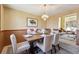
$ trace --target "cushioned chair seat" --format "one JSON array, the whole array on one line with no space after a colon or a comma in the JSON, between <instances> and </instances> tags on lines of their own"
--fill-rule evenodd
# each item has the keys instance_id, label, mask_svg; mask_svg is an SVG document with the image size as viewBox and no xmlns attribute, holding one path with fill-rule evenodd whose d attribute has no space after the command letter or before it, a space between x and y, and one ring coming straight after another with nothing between
<instances>
[{"instance_id":1,"label":"cushioned chair seat","mask_svg":"<svg viewBox=\"0 0 79 59\"><path fill-rule=\"evenodd\" d=\"M27 41L25 42L20 43L17 45L18 49L17 53L19 53L21 51L28 50L30 47L29 43ZM20 48L20 46L21 46L21 47Z\"/></svg>"}]
</instances>

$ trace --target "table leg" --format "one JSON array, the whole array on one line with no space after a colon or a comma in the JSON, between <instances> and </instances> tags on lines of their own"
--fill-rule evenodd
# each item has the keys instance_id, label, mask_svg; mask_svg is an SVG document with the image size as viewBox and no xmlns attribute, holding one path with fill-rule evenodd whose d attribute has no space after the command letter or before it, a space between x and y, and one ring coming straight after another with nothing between
<instances>
[{"instance_id":1,"label":"table leg","mask_svg":"<svg viewBox=\"0 0 79 59\"><path fill-rule=\"evenodd\" d=\"M31 54L35 54L34 47L34 46L33 42L30 42L30 52Z\"/></svg>"}]
</instances>

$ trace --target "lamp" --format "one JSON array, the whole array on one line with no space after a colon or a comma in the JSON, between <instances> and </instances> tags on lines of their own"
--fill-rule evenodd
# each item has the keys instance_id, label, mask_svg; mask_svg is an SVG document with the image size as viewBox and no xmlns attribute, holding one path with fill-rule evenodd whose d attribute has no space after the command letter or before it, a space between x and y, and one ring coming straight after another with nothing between
<instances>
[{"instance_id":1,"label":"lamp","mask_svg":"<svg viewBox=\"0 0 79 59\"><path fill-rule=\"evenodd\" d=\"M46 13L47 5L45 4L44 3L43 7L45 11L43 15L41 17L45 22L48 18L49 17Z\"/></svg>"},{"instance_id":2,"label":"lamp","mask_svg":"<svg viewBox=\"0 0 79 59\"><path fill-rule=\"evenodd\" d=\"M49 16L45 14L44 13L41 17L45 22L47 20Z\"/></svg>"}]
</instances>

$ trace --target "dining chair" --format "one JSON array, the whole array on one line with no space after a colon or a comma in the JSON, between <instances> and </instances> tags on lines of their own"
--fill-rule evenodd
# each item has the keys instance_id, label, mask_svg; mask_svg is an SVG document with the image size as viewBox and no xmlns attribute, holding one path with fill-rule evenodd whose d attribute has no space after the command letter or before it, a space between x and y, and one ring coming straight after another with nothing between
<instances>
[{"instance_id":1,"label":"dining chair","mask_svg":"<svg viewBox=\"0 0 79 59\"><path fill-rule=\"evenodd\" d=\"M36 33L37 29L37 28L33 28L33 29Z\"/></svg>"},{"instance_id":2,"label":"dining chair","mask_svg":"<svg viewBox=\"0 0 79 59\"><path fill-rule=\"evenodd\" d=\"M36 33L37 31L37 33L41 33L41 29L37 29Z\"/></svg>"},{"instance_id":3,"label":"dining chair","mask_svg":"<svg viewBox=\"0 0 79 59\"><path fill-rule=\"evenodd\" d=\"M38 29L34 28L36 29L27 29L27 34L36 34L36 30Z\"/></svg>"},{"instance_id":4,"label":"dining chair","mask_svg":"<svg viewBox=\"0 0 79 59\"><path fill-rule=\"evenodd\" d=\"M41 33L44 34L45 33L45 29L41 29Z\"/></svg>"},{"instance_id":5,"label":"dining chair","mask_svg":"<svg viewBox=\"0 0 79 59\"><path fill-rule=\"evenodd\" d=\"M52 38L51 40L52 36L50 35L44 35L44 38L42 43L39 42L36 44L38 48L39 47L45 54L49 51L51 51L52 54Z\"/></svg>"},{"instance_id":6,"label":"dining chair","mask_svg":"<svg viewBox=\"0 0 79 59\"><path fill-rule=\"evenodd\" d=\"M60 51L59 40L59 33L54 33L52 36L52 47L54 47L54 50L56 54L56 48L57 46Z\"/></svg>"},{"instance_id":7,"label":"dining chair","mask_svg":"<svg viewBox=\"0 0 79 59\"><path fill-rule=\"evenodd\" d=\"M26 50L28 53L28 49L29 51L30 46L28 42L29 41L22 42L17 44L16 38L15 34L11 34L10 37L11 42L13 51L12 50L13 54L20 53Z\"/></svg>"},{"instance_id":8,"label":"dining chair","mask_svg":"<svg viewBox=\"0 0 79 59\"><path fill-rule=\"evenodd\" d=\"M27 29L27 34L31 34L32 33L31 29Z\"/></svg>"}]
</instances>

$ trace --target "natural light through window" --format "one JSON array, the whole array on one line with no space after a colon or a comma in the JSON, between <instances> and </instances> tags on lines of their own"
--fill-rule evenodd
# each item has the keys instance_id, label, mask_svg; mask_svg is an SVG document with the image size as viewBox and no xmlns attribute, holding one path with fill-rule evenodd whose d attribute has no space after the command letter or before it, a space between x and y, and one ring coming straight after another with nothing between
<instances>
[{"instance_id":1,"label":"natural light through window","mask_svg":"<svg viewBox=\"0 0 79 59\"><path fill-rule=\"evenodd\" d=\"M61 27L61 17L59 17L58 28L59 30Z\"/></svg>"},{"instance_id":2,"label":"natural light through window","mask_svg":"<svg viewBox=\"0 0 79 59\"><path fill-rule=\"evenodd\" d=\"M65 16L65 29L68 31L75 31L77 28L77 20L76 22L77 18L77 14L75 13L73 14L72 14Z\"/></svg>"}]
</instances>

